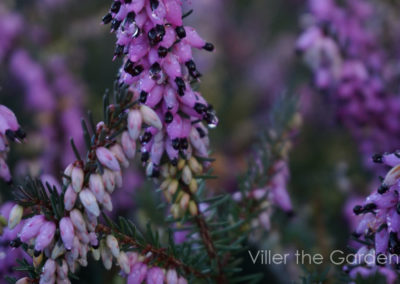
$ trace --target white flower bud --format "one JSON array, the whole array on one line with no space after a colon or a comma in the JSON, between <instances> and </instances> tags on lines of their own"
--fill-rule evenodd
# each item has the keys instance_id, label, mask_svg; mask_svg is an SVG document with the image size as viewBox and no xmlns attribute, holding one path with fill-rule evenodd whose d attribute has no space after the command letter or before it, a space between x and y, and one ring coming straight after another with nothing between
<instances>
[{"instance_id":1,"label":"white flower bud","mask_svg":"<svg viewBox=\"0 0 400 284\"><path fill-rule=\"evenodd\" d=\"M192 179L192 173L190 168L188 167L190 166L186 166L183 168L182 175L182 181L187 185L189 185Z\"/></svg>"},{"instance_id":2,"label":"white flower bud","mask_svg":"<svg viewBox=\"0 0 400 284\"><path fill-rule=\"evenodd\" d=\"M30 282L29 283L29 278L27 277L22 277L24 278L20 278L15 284L29 284Z\"/></svg>"},{"instance_id":3,"label":"white flower bud","mask_svg":"<svg viewBox=\"0 0 400 284\"><path fill-rule=\"evenodd\" d=\"M129 159L133 159L135 157L136 151L136 144L135 140L132 140L128 132L126 131L122 133L121 139L121 143L123 150L125 154Z\"/></svg>"},{"instance_id":4,"label":"white flower bud","mask_svg":"<svg viewBox=\"0 0 400 284\"><path fill-rule=\"evenodd\" d=\"M140 107L140 111L142 115L143 121L147 124L156 128L160 130L162 129L162 123L159 117L155 111L149 107L145 105L141 105Z\"/></svg>"},{"instance_id":5,"label":"white flower bud","mask_svg":"<svg viewBox=\"0 0 400 284\"><path fill-rule=\"evenodd\" d=\"M108 193L105 193L104 196L102 203L105 209L111 212L113 210L113 206L112 202L111 197Z\"/></svg>"},{"instance_id":6,"label":"white flower bud","mask_svg":"<svg viewBox=\"0 0 400 284\"><path fill-rule=\"evenodd\" d=\"M391 186L395 184L399 181L400 177L400 165L396 165L398 166L393 167L387 174L384 179L383 184L384 184L390 187Z\"/></svg>"},{"instance_id":7,"label":"white flower bud","mask_svg":"<svg viewBox=\"0 0 400 284\"><path fill-rule=\"evenodd\" d=\"M91 250L93 258L93 259L97 261L100 260L100 251L101 250L97 249L92 248Z\"/></svg>"},{"instance_id":8,"label":"white flower bud","mask_svg":"<svg viewBox=\"0 0 400 284\"><path fill-rule=\"evenodd\" d=\"M87 189L83 189L79 194L80 201L81 201L86 210L93 214L93 215L98 216L100 215L100 210L95 197L91 191Z\"/></svg>"},{"instance_id":9,"label":"white flower bud","mask_svg":"<svg viewBox=\"0 0 400 284\"><path fill-rule=\"evenodd\" d=\"M198 185L196 180L193 177L189 185L190 192L194 194L196 193L198 189Z\"/></svg>"},{"instance_id":10,"label":"white flower bud","mask_svg":"<svg viewBox=\"0 0 400 284\"><path fill-rule=\"evenodd\" d=\"M73 167L73 164L69 164L64 171L64 176L72 177L71 176L72 171ZM64 185L68 185L66 184L70 183L70 180L68 178L64 177L62 179Z\"/></svg>"},{"instance_id":11,"label":"white flower bud","mask_svg":"<svg viewBox=\"0 0 400 284\"><path fill-rule=\"evenodd\" d=\"M9 215L8 224L8 228L11 230L15 228L20 222L23 214L23 207L17 204L15 204L11 210Z\"/></svg>"},{"instance_id":12,"label":"white flower bud","mask_svg":"<svg viewBox=\"0 0 400 284\"><path fill-rule=\"evenodd\" d=\"M51 254L51 258L55 260L56 259L62 255L66 252L66 250L62 242L57 242L54 246L52 251Z\"/></svg>"},{"instance_id":13,"label":"white flower bud","mask_svg":"<svg viewBox=\"0 0 400 284\"><path fill-rule=\"evenodd\" d=\"M118 257L117 256L117 261L121 269L124 273L129 274L130 272L130 265L129 260L126 254L126 253L121 251Z\"/></svg>"},{"instance_id":14,"label":"white flower bud","mask_svg":"<svg viewBox=\"0 0 400 284\"><path fill-rule=\"evenodd\" d=\"M178 188L179 183L178 180L174 179L170 182L170 183L167 190L168 190L168 192L172 195L174 195Z\"/></svg>"},{"instance_id":15,"label":"white flower bud","mask_svg":"<svg viewBox=\"0 0 400 284\"><path fill-rule=\"evenodd\" d=\"M119 256L120 252L118 241L113 235L108 235L106 239L106 243L107 245L110 249L113 255L113 256L117 258Z\"/></svg>"},{"instance_id":16,"label":"white flower bud","mask_svg":"<svg viewBox=\"0 0 400 284\"><path fill-rule=\"evenodd\" d=\"M112 256L113 256L111 251L110 248L103 244L102 244L100 248L100 252L103 264L106 269L106 270L110 270L112 266Z\"/></svg>"},{"instance_id":17,"label":"white flower bud","mask_svg":"<svg viewBox=\"0 0 400 284\"><path fill-rule=\"evenodd\" d=\"M77 209L73 209L70 213L70 218L75 228L81 232L86 232L86 226L85 221L81 212Z\"/></svg>"},{"instance_id":18,"label":"white flower bud","mask_svg":"<svg viewBox=\"0 0 400 284\"><path fill-rule=\"evenodd\" d=\"M203 169L202 165L198 162L196 158L192 157L191 157L188 162L189 166L191 169L195 174L199 174L202 173Z\"/></svg>"},{"instance_id":19,"label":"white flower bud","mask_svg":"<svg viewBox=\"0 0 400 284\"><path fill-rule=\"evenodd\" d=\"M106 188L109 193L111 193L114 191L115 187L115 176L113 172L107 169L104 169L104 172L102 176L103 181Z\"/></svg>"},{"instance_id":20,"label":"white flower bud","mask_svg":"<svg viewBox=\"0 0 400 284\"><path fill-rule=\"evenodd\" d=\"M66 262L63 258L61 261L61 265L57 265L57 276L58 280L64 280L68 278L68 267Z\"/></svg>"},{"instance_id":21,"label":"white flower bud","mask_svg":"<svg viewBox=\"0 0 400 284\"><path fill-rule=\"evenodd\" d=\"M129 166L129 162L123 151L123 150L120 145L116 143L110 147L110 150L122 166L126 168Z\"/></svg>"},{"instance_id":22,"label":"white flower bud","mask_svg":"<svg viewBox=\"0 0 400 284\"><path fill-rule=\"evenodd\" d=\"M84 179L84 173L82 169L82 168L75 166L72 169L71 176L72 182L72 186L75 192L80 192L82 188Z\"/></svg>"},{"instance_id":23,"label":"white flower bud","mask_svg":"<svg viewBox=\"0 0 400 284\"><path fill-rule=\"evenodd\" d=\"M185 193L180 200L180 205L181 209L186 210L188 206L190 199L190 198L189 194Z\"/></svg>"},{"instance_id":24,"label":"white flower bud","mask_svg":"<svg viewBox=\"0 0 400 284\"><path fill-rule=\"evenodd\" d=\"M130 110L128 114L127 123L128 132L132 140L136 141L139 137L141 129L142 123L142 116L140 111L138 110Z\"/></svg>"},{"instance_id":25,"label":"white flower bud","mask_svg":"<svg viewBox=\"0 0 400 284\"><path fill-rule=\"evenodd\" d=\"M66 190L64 196L64 206L67 211L70 211L73 207L76 201L77 195L77 194L73 188L72 189L72 185L69 185Z\"/></svg>"},{"instance_id":26,"label":"white flower bud","mask_svg":"<svg viewBox=\"0 0 400 284\"><path fill-rule=\"evenodd\" d=\"M198 208L195 202L193 200L189 202L189 212L190 212L192 216L194 216L198 215Z\"/></svg>"},{"instance_id":27,"label":"white flower bud","mask_svg":"<svg viewBox=\"0 0 400 284\"><path fill-rule=\"evenodd\" d=\"M104 185L102 178L99 174L91 174L89 180L89 188L95 196L97 200L97 201L102 202L104 197L105 192Z\"/></svg>"},{"instance_id":28,"label":"white flower bud","mask_svg":"<svg viewBox=\"0 0 400 284\"><path fill-rule=\"evenodd\" d=\"M115 171L114 173L115 179L115 183L117 187L121 187L123 184L122 172L120 171Z\"/></svg>"}]
</instances>

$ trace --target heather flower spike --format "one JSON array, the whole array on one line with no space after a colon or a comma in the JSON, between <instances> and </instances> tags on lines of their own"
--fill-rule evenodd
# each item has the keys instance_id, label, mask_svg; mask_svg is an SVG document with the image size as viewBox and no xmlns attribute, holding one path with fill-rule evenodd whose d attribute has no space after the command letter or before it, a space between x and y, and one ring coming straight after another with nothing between
<instances>
[{"instance_id":1,"label":"heather flower spike","mask_svg":"<svg viewBox=\"0 0 400 284\"><path fill-rule=\"evenodd\" d=\"M363 244L359 250L367 251L372 250L376 250L376 256L382 254L389 258L391 254L398 254L400 251L400 242L398 238L398 233L400 230L400 213L399 208L400 200L399 195L400 175L398 174L400 163L395 152L382 155L374 155L373 160L377 163L383 163L392 166L383 181L381 186L367 197L363 204L358 205L353 208L354 214L362 216L355 231L357 237ZM371 275L378 271L389 277L388 271L382 271L382 268L376 264L365 268L364 275ZM348 267L348 270L351 270L354 277L360 272L356 263L354 267ZM390 263L386 265L383 264L384 267L395 269L396 263ZM374 239L374 242L369 242L370 239Z\"/></svg>"},{"instance_id":2,"label":"heather flower spike","mask_svg":"<svg viewBox=\"0 0 400 284\"><path fill-rule=\"evenodd\" d=\"M106 94L104 101L104 120L93 126L91 132L82 121L88 151L87 155L81 157L74 141L70 140L78 160L68 164L63 173L61 190L46 190L47 198L33 202L36 215L22 222L24 208L19 204L10 212L9 227L16 227L21 222L18 241L33 246L33 266L44 264L38 283L69 283L68 275L87 265L89 252L97 260L101 260L108 271L117 263L129 283L187 283L181 272L186 272L178 267L187 265L171 258L163 265L165 256L146 252L147 248L141 253L123 251L127 244L136 249L135 244L129 243L117 233L105 230L99 217L104 211L113 211L113 193L123 184L122 171L139 151L148 177L159 178L164 187L163 192L171 208L172 214L177 218L187 213L198 218L202 210L194 196L199 188L197 177L202 175L210 164L207 160L209 140L207 126L216 127L218 120L212 107L199 93L192 89L191 83L201 77L192 56L192 48L213 51L213 45L203 40L192 27L182 26L182 1L175 0L141 1L114 1L109 12L103 19L103 23L111 23L111 29L116 33L117 41L115 56L125 56L118 77L118 94L111 105ZM16 133L20 133L16 120L7 112L0 110L4 117L0 124L0 135L6 126ZM32 182L34 188L40 187L40 183ZM21 191L23 198L30 199ZM53 204L60 199L61 205ZM163 260L154 262L159 256Z\"/></svg>"},{"instance_id":3,"label":"heather flower spike","mask_svg":"<svg viewBox=\"0 0 400 284\"><path fill-rule=\"evenodd\" d=\"M158 175L163 154L166 153L171 162L176 165L180 152L185 159L190 159L194 148L196 154L207 157L207 149L201 146L203 142L197 141L197 146L192 146L189 136L191 132L197 132L199 128L191 125L191 121L202 120L212 127L216 125L218 121L214 113L212 106L208 104L198 92L193 91L190 84L190 80L196 80L201 75L197 70L191 54L191 48L197 48L212 51L213 46L202 39L192 27L182 26L182 2L174 0L164 0L162 1L140 1L136 3L115 1L110 9L109 13L102 19L105 24L111 23L111 30L117 33L117 41L115 56L126 54L119 76L121 82L128 86L135 99L139 100L141 106L135 107L128 111L127 127L130 138L134 140L140 138L142 157L142 162L151 163L147 168L147 174L151 176ZM133 156L132 145L125 133L122 138L122 147L127 156ZM184 118L180 112L189 117Z\"/></svg>"}]
</instances>

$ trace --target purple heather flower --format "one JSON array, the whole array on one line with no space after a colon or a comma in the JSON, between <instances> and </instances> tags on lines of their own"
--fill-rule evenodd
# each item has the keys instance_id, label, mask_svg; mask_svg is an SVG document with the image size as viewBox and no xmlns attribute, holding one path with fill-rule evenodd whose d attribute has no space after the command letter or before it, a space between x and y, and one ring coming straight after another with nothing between
<instances>
[{"instance_id":1,"label":"purple heather flower","mask_svg":"<svg viewBox=\"0 0 400 284\"><path fill-rule=\"evenodd\" d=\"M38 234L46 220L44 216L42 215L35 215L26 221L19 235L21 241L27 243L28 243L30 239L35 238Z\"/></svg>"},{"instance_id":2,"label":"purple heather flower","mask_svg":"<svg viewBox=\"0 0 400 284\"><path fill-rule=\"evenodd\" d=\"M304 59L314 74L314 83L317 88L328 92L332 97L338 118L348 129L358 142L360 152L369 157L372 153L387 150L393 151L399 144L400 126L397 122L400 116L399 101L398 95L393 91L388 90L386 86L392 86L394 78L386 75L386 69L390 69L393 60L384 55L392 49L397 50L397 46L385 47L379 44L386 25L370 25L380 14L380 10L375 7L373 3L357 0L349 0L340 5L335 0L309 0L310 14L309 23L304 32L299 38L297 44L297 50L303 54ZM371 167L370 161L365 160L366 166Z\"/></svg>"},{"instance_id":3,"label":"purple heather flower","mask_svg":"<svg viewBox=\"0 0 400 284\"><path fill-rule=\"evenodd\" d=\"M148 269L146 264L140 262L136 262L131 269L131 273L128 276L127 280L127 284L139 284L143 282L145 280L147 272Z\"/></svg>"},{"instance_id":4,"label":"purple heather flower","mask_svg":"<svg viewBox=\"0 0 400 284\"><path fill-rule=\"evenodd\" d=\"M56 229L56 225L52 222L48 221L43 224L36 238L34 247L36 252L37 251L42 251L50 244L54 237Z\"/></svg>"},{"instance_id":5,"label":"purple heather flower","mask_svg":"<svg viewBox=\"0 0 400 284\"><path fill-rule=\"evenodd\" d=\"M163 284L165 276L163 270L157 267L152 267L154 268L149 269L146 279L146 283L151 284Z\"/></svg>"},{"instance_id":6,"label":"purple heather flower","mask_svg":"<svg viewBox=\"0 0 400 284\"><path fill-rule=\"evenodd\" d=\"M135 141L140 135L142 158L143 162L149 160L152 165L147 168L147 173L151 175L159 171L161 158L165 151L172 162L176 163L180 151L189 158L193 147L200 156L208 156L207 147L203 147L198 141L195 148L189 138L192 131L201 131L200 137L204 140L204 131L191 122L203 120L212 127L218 123L212 108L199 93L192 90L189 82L193 79L197 80L200 75L192 58L192 48L213 50L213 45L203 40L192 27L183 26L182 19L182 2L177 0L160 0L155 6L146 1L130 3L115 1L110 11L103 19L104 24L111 22L111 29L117 33L117 44L115 53L117 57L127 52L124 60L124 64L120 71L120 81L128 85L130 90L141 103L139 110L133 109L128 112L128 130L130 138ZM131 146L125 134L123 140L123 147L127 155L132 156ZM140 134L143 124L147 125L142 136ZM185 113L189 118L185 119L179 111Z\"/></svg>"},{"instance_id":7,"label":"purple heather flower","mask_svg":"<svg viewBox=\"0 0 400 284\"><path fill-rule=\"evenodd\" d=\"M64 217L60 220L59 225L61 238L63 242L65 247L67 250L71 250L72 248L74 236L74 227L69 217Z\"/></svg>"},{"instance_id":8,"label":"purple heather flower","mask_svg":"<svg viewBox=\"0 0 400 284\"><path fill-rule=\"evenodd\" d=\"M116 158L111 151L104 147L100 147L96 149L96 155L101 164L106 167L114 171L120 171L120 166Z\"/></svg>"},{"instance_id":9,"label":"purple heather flower","mask_svg":"<svg viewBox=\"0 0 400 284\"><path fill-rule=\"evenodd\" d=\"M379 188L368 196L362 204L354 206L353 210L354 214L359 215L359 222L355 230L355 235L362 240L366 240L369 245L364 244L359 250L373 250L377 255L383 254L389 257L392 254L396 254L400 253L400 242L397 235L400 231L400 213L399 208L400 200L398 191L399 191L400 177L397 173L400 164L396 164L395 152L390 154L374 155L374 162L384 162L393 167L387 174ZM355 268L355 272L350 272L355 276L358 272L365 276L374 273L369 270L376 268L375 266L368 269ZM384 273L379 269L377 271L386 275L389 282L391 276L388 268L397 263L382 264L386 269ZM373 236L374 242L369 242ZM347 268L352 270L352 267Z\"/></svg>"}]
</instances>

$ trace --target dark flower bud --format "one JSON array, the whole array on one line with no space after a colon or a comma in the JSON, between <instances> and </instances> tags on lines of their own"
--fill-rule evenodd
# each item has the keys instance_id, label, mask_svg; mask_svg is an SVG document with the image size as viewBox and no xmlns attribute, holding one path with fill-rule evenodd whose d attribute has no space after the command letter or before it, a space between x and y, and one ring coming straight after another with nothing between
<instances>
[{"instance_id":1,"label":"dark flower bud","mask_svg":"<svg viewBox=\"0 0 400 284\"><path fill-rule=\"evenodd\" d=\"M381 184L377 191L378 191L379 194L383 194L389 190L389 187L387 185L383 184Z\"/></svg>"},{"instance_id":2,"label":"dark flower bud","mask_svg":"<svg viewBox=\"0 0 400 284\"><path fill-rule=\"evenodd\" d=\"M15 133L15 134L18 138L23 139L26 137L26 132L21 128L19 128Z\"/></svg>"},{"instance_id":3,"label":"dark flower bud","mask_svg":"<svg viewBox=\"0 0 400 284\"><path fill-rule=\"evenodd\" d=\"M188 149L188 145L189 146L187 138L181 138L180 141L180 148L184 150Z\"/></svg>"},{"instance_id":4,"label":"dark flower bud","mask_svg":"<svg viewBox=\"0 0 400 284\"><path fill-rule=\"evenodd\" d=\"M167 57L166 56L168 52L168 49L162 46L161 45L158 49L158 56L161 58Z\"/></svg>"},{"instance_id":5,"label":"dark flower bud","mask_svg":"<svg viewBox=\"0 0 400 284\"><path fill-rule=\"evenodd\" d=\"M128 72L129 74L133 76L137 76L141 74L142 73L144 69L142 65L139 65L135 66L132 70L132 72Z\"/></svg>"},{"instance_id":6,"label":"dark flower bud","mask_svg":"<svg viewBox=\"0 0 400 284\"><path fill-rule=\"evenodd\" d=\"M157 32L161 37L161 40L165 35L165 27L163 25L157 24L155 28Z\"/></svg>"},{"instance_id":7,"label":"dark flower bud","mask_svg":"<svg viewBox=\"0 0 400 284\"><path fill-rule=\"evenodd\" d=\"M171 160L171 163L173 166L177 166L178 162L178 159L175 158Z\"/></svg>"},{"instance_id":8,"label":"dark flower bud","mask_svg":"<svg viewBox=\"0 0 400 284\"><path fill-rule=\"evenodd\" d=\"M10 141L15 141L15 134L12 130L8 129L5 133L7 137Z\"/></svg>"},{"instance_id":9,"label":"dark flower bud","mask_svg":"<svg viewBox=\"0 0 400 284\"><path fill-rule=\"evenodd\" d=\"M214 50L214 45L211 43L207 43L203 46L203 50L204 49L211 52L212 51Z\"/></svg>"},{"instance_id":10,"label":"dark flower bud","mask_svg":"<svg viewBox=\"0 0 400 284\"><path fill-rule=\"evenodd\" d=\"M161 67L159 63L157 62L155 62L150 68L150 75L153 79L157 79L157 77L161 70Z\"/></svg>"},{"instance_id":11,"label":"dark flower bud","mask_svg":"<svg viewBox=\"0 0 400 284\"><path fill-rule=\"evenodd\" d=\"M184 95L184 91L186 88L184 81L181 77L177 77L175 80L175 82L178 88L178 92L180 96L183 96Z\"/></svg>"},{"instance_id":12,"label":"dark flower bud","mask_svg":"<svg viewBox=\"0 0 400 284\"><path fill-rule=\"evenodd\" d=\"M150 156L148 152L142 152L141 160L142 162L146 162L149 158L149 156Z\"/></svg>"},{"instance_id":13,"label":"dark flower bud","mask_svg":"<svg viewBox=\"0 0 400 284\"><path fill-rule=\"evenodd\" d=\"M204 138L206 135L205 131L203 129L199 127L197 127L196 130L198 131L200 138Z\"/></svg>"},{"instance_id":14,"label":"dark flower bud","mask_svg":"<svg viewBox=\"0 0 400 284\"><path fill-rule=\"evenodd\" d=\"M11 241L10 242L10 246L16 248L17 248L22 245L22 243L20 239L18 238L15 239Z\"/></svg>"},{"instance_id":15,"label":"dark flower bud","mask_svg":"<svg viewBox=\"0 0 400 284\"><path fill-rule=\"evenodd\" d=\"M120 45L117 45L115 49L114 54L116 57L119 57L123 54L124 46Z\"/></svg>"},{"instance_id":16,"label":"dark flower bud","mask_svg":"<svg viewBox=\"0 0 400 284\"><path fill-rule=\"evenodd\" d=\"M353 212L357 215L361 214L363 211L363 207L361 205L357 205L353 208Z\"/></svg>"},{"instance_id":17,"label":"dark flower bud","mask_svg":"<svg viewBox=\"0 0 400 284\"><path fill-rule=\"evenodd\" d=\"M169 124L170 123L173 121L173 117L172 113L168 111L168 112L165 113L165 120L164 118L165 123Z\"/></svg>"},{"instance_id":18,"label":"dark flower bud","mask_svg":"<svg viewBox=\"0 0 400 284\"><path fill-rule=\"evenodd\" d=\"M383 155L379 154L374 154L372 158L373 162L376 163L382 163L383 161Z\"/></svg>"},{"instance_id":19,"label":"dark flower bud","mask_svg":"<svg viewBox=\"0 0 400 284\"><path fill-rule=\"evenodd\" d=\"M183 26L179 26L175 28L176 33L179 38L181 38L181 39L186 37L186 32Z\"/></svg>"},{"instance_id":20,"label":"dark flower bud","mask_svg":"<svg viewBox=\"0 0 400 284\"><path fill-rule=\"evenodd\" d=\"M176 138L172 140L172 146L175 150L179 150L180 146L180 142L179 138Z\"/></svg>"},{"instance_id":21,"label":"dark flower bud","mask_svg":"<svg viewBox=\"0 0 400 284\"><path fill-rule=\"evenodd\" d=\"M159 5L159 1L157 0L150 0L150 6L152 10L158 9L157 8Z\"/></svg>"},{"instance_id":22,"label":"dark flower bud","mask_svg":"<svg viewBox=\"0 0 400 284\"><path fill-rule=\"evenodd\" d=\"M141 91L139 100L141 103L145 103L147 99L148 93L144 91Z\"/></svg>"},{"instance_id":23,"label":"dark flower bud","mask_svg":"<svg viewBox=\"0 0 400 284\"><path fill-rule=\"evenodd\" d=\"M153 136L151 132L147 132L147 131L142 135L141 139L141 143L144 144L148 143L152 138L152 136Z\"/></svg>"},{"instance_id":24,"label":"dark flower bud","mask_svg":"<svg viewBox=\"0 0 400 284\"><path fill-rule=\"evenodd\" d=\"M131 23L135 20L136 14L133 12L129 12L126 17L126 21L129 23Z\"/></svg>"},{"instance_id":25,"label":"dark flower bud","mask_svg":"<svg viewBox=\"0 0 400 284\"><path fill-rule=\"evenodd\" d=\"M194 106L194 110L198 113L200 114L204 112L207 108L204 104L198 103L197 102Z\"/></svg>"},{"instance_id":26,"label":"dark flower bud","mask_svg":"<svg viewBox=\"0 0 400 284\"><path fill-rule=\"evenodd\" d=\"M194 61L192 60L190 60L185 63L185 64L187 67L189 71L197 70L196 69L196 65Z\"/></svg>"},{"instance_id":27,"label":"dark flower bud","mask_svg":"<svg viewBox=\"0 0 400 284\"><path fill-rule=\"evenodd\" d=\"M111 6L110 11L114 13L118 13L120 9L121 5L121 2L119 1L115 1Z\"/></svg>"},{"instance_id":28,"label":"dark flower bud","mask_svg":"<svg viewBox=\"0 0 400 284\"><path fill-rule=\"evenodd\" d=\"M378 206L374 203L368 203L370 204L366 204L364 207L364 212L370 212L376 209L377 207Z\"/></svg>"},{"instance_id":29,"label":"dark flower bud","mask_svg":"<svg viewBox=\"0 0 400 284\"><path fill-rule=\"evenodd\" d=\"M163 25L156 25L156 27L152 28L148 33L148 37L151 45L153 46L162 41L163 38L165 34L165 29Z\"/></svg>"},{"instance_id":30,"label":"dark flower bud","mask_svg":"<svg viewBox=\"0 0 400 284\"><path fill-rule=\"evenodd\" d=\"M102 20L103 24L107 24L111 22L112 18L112 17L111 13L107 13L107 14L103 16Z\"/></svg>"},{"instance_id":31,"label":"dark flower bud","mask_svg":"<svg viewBox=\"0 0 400 284\"><path fill-rule=\"evenodd\" d=\"M122 22L123 21L116 20L118 19L113 19L111 23L111 29L116 30L119 28Z\"/></svg>"},{"instance_id":32,"label":"dark flower bud","mask_svg":"<svg viewBox=\"0 0 400 284\"><path fill-rule=\"evenodd\" d=\"M130 60L129 59L125 62L124 67L124 71L130 74L133 73L134 63Z\"/></svg>"}]
</instances>

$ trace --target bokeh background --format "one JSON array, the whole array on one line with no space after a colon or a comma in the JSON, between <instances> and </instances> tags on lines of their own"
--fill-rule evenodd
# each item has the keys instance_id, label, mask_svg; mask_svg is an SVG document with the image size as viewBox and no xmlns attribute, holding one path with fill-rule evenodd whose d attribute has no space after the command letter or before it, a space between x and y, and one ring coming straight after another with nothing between
<instances>
[{"instance_id":1,"label":"bokeh background","mask_svg":"<svg viewBox=\"0 0 400 284\"><path fill-rule=\"evenodd\" d=\"M220 178L209 182L209 189L215 192L237 192L239 177L245 173L251 146L267 125L269 110L281 94L292 94L298 97L299 108L303 114L303 124L293 142L294 146L290 156L291 179L288 189L294 205L294 215L290 217L278 210L274 213L271 229L262 236L257 243L248 243L251 249L270 249L275 253L292 252L297 249L326 256L336 248L347 251L351 233L349 218L354 203L371 191L369 182L377 178L364 168L357 147L350 134L338 121L328 99L320 93L313 91L311 74L295 51L296 40L302 30L301 19L306 10L306 0L193 0L185 2L186 10L195 10L185 21L195 27L203 37L215 44L216 50L212 53L201 51L195 53L197 65L203 75L200 90L217 111L220 121L219 127L211 132L215 172ZM111 5L109 0L2 0L0 4L0 103L8 106L18 115L20 123L28 133L28 143L13 147L9 159L16 181L21 180L27 174L48 179L52 176L59 177L62 169L73 157L68 140L72 136L81 150L83 146L81 134L80 117L87 117L87 110L91 110L96 121L101 117L103 93L107 90L112 90L113 82L121 62L112 60L114 48L115 36L109 32L109 27L101 25L101 19ZM155 210L159 197L154 192L151 182L145 180L142 167L133 165L124 178L126 184L113 202L118 215L126 215L142 225L149 219L161 225L164 213ZM245 256L244 270L264 272L264 280L273 283L302 282L301 277L312 273L317 278L327 273L331 283L340 282L340 268L330 264L302 266L291 263L281 266L251 264L250 259ZM83 271L76 283L119 283L123 280L113 272L105 272L100 264L90 263L89 268ZM5 202L12 197L9 186L0 181L1 201ZM7 255L0 255L3 262ZM7 267L1 274L8 274Z\"/></svg>"}]
</instances>

